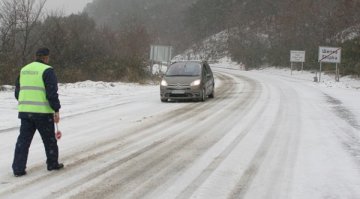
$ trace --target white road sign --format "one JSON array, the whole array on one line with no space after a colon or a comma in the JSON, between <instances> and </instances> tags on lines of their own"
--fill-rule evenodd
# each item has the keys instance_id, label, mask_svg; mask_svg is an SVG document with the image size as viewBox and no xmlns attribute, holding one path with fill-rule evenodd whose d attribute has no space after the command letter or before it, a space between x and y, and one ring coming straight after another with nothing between
<instances>
[{"instance_id":1,"label":"white road sign","mask_svg":"<svg viewBox=\"0 0 360 199\"><path fill-rule=\"evenodd\" d=\"M305 51L297 51L294 50L290 51L290 62L305 62Z\"/></svg>"},{"instance_id":2,"label":"white road sign","mask_svg":"<svg viewBox=\"0 0 360 199\"><path fill-rule=\"evenodd\" d=\"M150 60L162 62L169 62L171 60L172 56L172 52L173 50L171 46L152 45L151 45Z\"/></svg>"},{"instance_id":3,"label":"white road sign","mask_svg":"<svg viewBox=\"0 0 360 199\"><path fill-rule=\"evenodd\" d=\"M341 48L335 47L319 47L319 62L336 63L340 63L341 61Z\"/></svg>"}]
</instances>

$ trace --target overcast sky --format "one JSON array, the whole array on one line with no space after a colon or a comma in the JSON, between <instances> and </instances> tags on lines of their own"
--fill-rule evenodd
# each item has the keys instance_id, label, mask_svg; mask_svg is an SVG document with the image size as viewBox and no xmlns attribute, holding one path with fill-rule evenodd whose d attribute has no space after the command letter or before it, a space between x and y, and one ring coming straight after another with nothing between
<instances>
[{"instance_id":1,"label":"overcast sky","mask_svg":"<svg viewBox=\"0 0 360 199\"><path fill-rule=\"evenodd\" d=\"M64 14L67 15L74 13L76 13L81 12L86 5L88 3L93 1L91 0L47 0L45 7L46 11L64 11Z\"/></svg>"}]
</instances>

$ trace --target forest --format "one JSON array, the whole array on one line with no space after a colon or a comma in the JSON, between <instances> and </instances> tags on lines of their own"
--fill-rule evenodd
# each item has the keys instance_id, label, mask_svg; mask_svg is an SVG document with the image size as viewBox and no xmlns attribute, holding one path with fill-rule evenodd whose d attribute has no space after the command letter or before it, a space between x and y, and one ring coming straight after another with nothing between
<instances>
[{"instance_id":1,"label":"forest","mask_svg":"<svg viewBox=\"0 0 360 199\"><path fill-rule=\"evenodd\" d=\"M138 82L144 80L148 75L145 69L149 62L149 49L151 44L173 45L177 54L197 45L204 39L224 30L228 32L227 50L232 59L245 65L248 70L261 67L270 66L285 67L289 66L289 50L306 50L306 59L305 70L315 70L318 66L318 46L342 47L342 58L340 70L340 75L349 75L360 76L360 2L356 0L280 0L276 1L266 0L155 0L94 0L88 4L82 13L65 16L58 13L45 13L43 9L46 0L2 0L0 4L0 84L13 84L20 68L33 59L33 54L36 48L47 45L51 50L51 64L57 70L60 82L71 82L84 80L123 81L129 81ZM334 66L324 65L330 68Z\"/></svg>"},{"instance_id":2,"label":"forest","mask_svg":"<svg viewBox=\"0 0 360 199\"><path fill-rule=\"evenodd\" d=\"M147 54L149 49L150 39L145 27L135 24L129 24L115 31L107 26L98 26L92 18L85 12L68 16L63 16L57 13L44 13L43 8L46 0L37 1L29 0L3 0L0 4L0 85L5 84L13 85L21 68L28 63L34 60L34 55L37 48L45 46L51 50L50 65L53 66L60 82L73 82L86 80L103 81L120 81L141 82L147 75L144 69L148 60Z\"/></svg>"}]
</instances>

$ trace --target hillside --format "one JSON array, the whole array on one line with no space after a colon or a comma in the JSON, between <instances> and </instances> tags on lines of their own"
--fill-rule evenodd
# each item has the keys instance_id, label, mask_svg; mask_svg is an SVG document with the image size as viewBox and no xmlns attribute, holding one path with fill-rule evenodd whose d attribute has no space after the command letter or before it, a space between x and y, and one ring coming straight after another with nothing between
<instances>
[{"instance_id":1,"label":"hillside","mask_svg":"<svg viewBox=\"0 0 360 199\"><path fill-rule=\"evenodd\" d=\"M192 0L184 0L180 1L172 0L151 0L153 1L143 0L94 0L92 3L88 4L85 10L99 25L107 25L114 29L120 30L128 28L128 26L132 26L136 25L145 27L156 43L171 45L182 46L182 42L184 41L184 33L188 32L185 23L185 13L189 8L196 1Z\"/></svg>"},{"instance_id":2,"label":"hillside","mask_svg":"<svg viewBox=\"0 0 360 199\"><path fill-rule=\"evenodd\" d=\"M146 27L153 43L171 45L175 46L177 53L181 53L190 46L196 47L193 51L197 51L203 40L223 31L233 30L228 39L228 51L234 60L244 63L249 68L254 68L264 65L271 65L284 66L288 65L288 55L290 50L299 49L307 51L308 70L317 66L318 46L338 46L344 49L344 72L353 73L358 70L350 70L357 61L353 59L351 55L360 53L351 46L359 36L351 34L351 27L357 27L360 23L360 2L353 0L307 0L291 2L284 0L275 1L265 0L199 0L195 1L191 0L182 1L168 0L157 0L153 1L139 0L95 0L84 9L99 24L105 24L117 29L125 28L130 24L139 24ZM338 35L344 32L351 37L350 44L344 44Z\"/></svg>"},{"instance_id":3,"label":"hillside","mask_svg":"<svg viewBox=\"0 0 360 199\"><path fill-rule=\"evenodd\" d=\"M45 13L40 6L46 1L34 0L17 1L5 0L0 2L0 84L10 84L14 82L20 68L33 59L33 52L40 46L48 46L55 55L52 59L52 65L64 69L59 72L59 79L63 82L74 82L88 79L110 81L120 80L125 81L140 81L146 78L145 68L148 64L150 45L155 44L174 46L175 54L183 54L188 48L195 53L207 52L206 58L217 59L222 54L226 54L236 61L245 65L246 69L258 68L265 65L285 67L289 66L289 50L306 50L306 70L315 70L318 66L318 46L341 47L342 51L340 74L360 76L360 39L359 35L360 13L360 0L312 0L292 1L280 0L276 1L264 0L151 0L95 0L88 4L83 13L67 16ZM213 39L204 46L203 42L221 32L228 32L226 42L218 43ZM326 71L333 71L333 65L323 65Z\"/></svg>"}]
</instances>

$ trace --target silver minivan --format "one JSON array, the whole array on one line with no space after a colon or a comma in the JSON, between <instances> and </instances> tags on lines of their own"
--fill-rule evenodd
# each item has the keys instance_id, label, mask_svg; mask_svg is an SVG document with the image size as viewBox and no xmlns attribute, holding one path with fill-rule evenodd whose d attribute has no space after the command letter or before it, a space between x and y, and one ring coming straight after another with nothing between
<instances>
[{"instance_id":1,"label":"silver minivan","mask_svg":"<svg viewBox=\"0 0 360 199\"><path fill-rule=\"evenodd\" d=\"M214 98L215 90L215 83L214 79L213 74L210 67L206 61L181 61L173 63L169 66L167 71L163 77L160 86L160 97L162 102L166 102L170 100L187 100L204 101L208 98Z\"/></svg>"}]
</instances>

